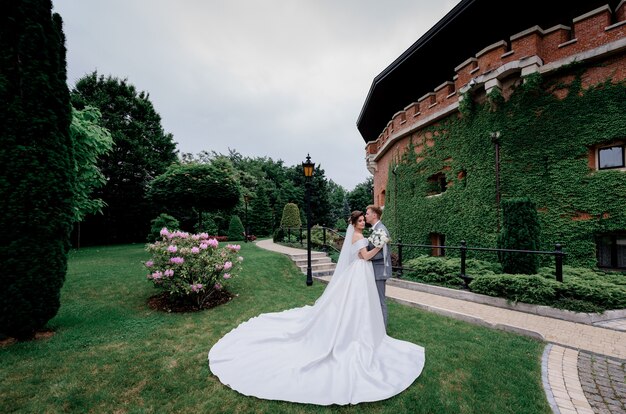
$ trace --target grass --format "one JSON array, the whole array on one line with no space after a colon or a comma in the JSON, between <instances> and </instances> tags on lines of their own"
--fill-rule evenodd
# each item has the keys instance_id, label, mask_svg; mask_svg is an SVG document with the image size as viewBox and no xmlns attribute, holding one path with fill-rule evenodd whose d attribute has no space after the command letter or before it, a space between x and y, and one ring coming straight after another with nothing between
<instances>
[{"instance_id":1,"label":"grass","mask_svg":"<svg viewBox=\"0 0 626 414\"><path fill-rule=\"evenodd\" d=\"M542 343L525 337L472 325L389 302L389 333L394 337L422 344L426 349L426 363L423 373L406 391L388 400L351 406L324 407L258 399L241 395L220 383L210 372L207 361L208 350L219 338L242 322L257 314L310 304L322 293L325 285L316 282L312 287L305 287L304 277L285 256L261 250L250 243L242 246L245 268L241 276L232 282L229 290L239 295L230 302L213 309L191 314L170 314L151 310L145 303L156 291L146 279L141 261L148 258L142 244L82 249L71 253L67 278L62 294L62 308L49 325L57 332L49 339L17 343L0 348L0 413L43 413L331 413L546 413L550 412L541 383L541 366Z\"/></svg>"}]
</instances>

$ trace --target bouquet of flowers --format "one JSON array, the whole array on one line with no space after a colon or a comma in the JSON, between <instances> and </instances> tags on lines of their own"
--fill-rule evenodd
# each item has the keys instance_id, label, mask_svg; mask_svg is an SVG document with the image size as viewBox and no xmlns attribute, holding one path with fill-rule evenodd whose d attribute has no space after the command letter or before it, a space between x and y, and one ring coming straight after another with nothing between
<instances>
[{"instance_id":1,"label":"bouquet of flowers","mask_svg":"<svg viewBox=\"0 0 626 414\"><path fill-rule=\"evenodd\" d=\"M380 248L384 246L387 243L391 241L390 239L382 229L375 229L377 230L373 230L371 234L368 238L368 239L375 247Z\"/></svg>"}]
</instances>

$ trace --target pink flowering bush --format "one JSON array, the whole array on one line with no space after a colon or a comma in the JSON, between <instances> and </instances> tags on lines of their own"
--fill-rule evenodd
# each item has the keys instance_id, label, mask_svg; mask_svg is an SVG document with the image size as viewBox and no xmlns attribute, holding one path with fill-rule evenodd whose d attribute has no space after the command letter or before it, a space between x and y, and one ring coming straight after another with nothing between
<instances>
[{"instance_id":1,"label":"pink flowering bush","mask_svg":"<svg viewBox=\"0 0 626 414\"><path fill-rule=\"evenodd\" d=\"M192 303L200 307L217 291L222 290L240 272L243 259L239 254L240 246L233 243L221 248L217 240L209 237L206 233L194 234L178 231L170 232L167 228L163 228L160 233L161 239L147 245L146 249L152 254L152 258L144 263L149 273L146 278L165 293L174 301Z\"/></svg>"}]
</instances>

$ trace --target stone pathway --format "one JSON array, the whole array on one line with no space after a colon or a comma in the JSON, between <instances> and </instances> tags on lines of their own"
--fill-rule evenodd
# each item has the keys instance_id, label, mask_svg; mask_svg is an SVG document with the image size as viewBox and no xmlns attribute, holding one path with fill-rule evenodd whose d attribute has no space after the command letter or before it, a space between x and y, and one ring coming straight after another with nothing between
<instances>
[{"instance_id":1,"label":"stone pathway","mask_svg":"<svg viewBox=\"0 0 626 414\"><path fill-rule=\"evenodd\" d=\"M555 414L626 414L626 318L600 322L590 325L537 315L399 287L387 284L387 297L397 302L472 323L513 332L548 341L542 360L542 378L547 399ZM274 244L271 240L260 240L257 245L265 249L292 255L298 250ZM325 284L330 280L330 276L315 278Z\"/></svg>"}]
</instances>

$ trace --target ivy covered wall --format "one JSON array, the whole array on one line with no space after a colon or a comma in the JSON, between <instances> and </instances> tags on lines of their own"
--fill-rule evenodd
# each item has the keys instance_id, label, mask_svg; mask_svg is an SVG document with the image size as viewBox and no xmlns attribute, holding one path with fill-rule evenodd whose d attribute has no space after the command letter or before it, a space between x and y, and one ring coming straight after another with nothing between
<instances>
[{"instance_id":1,"label":"ivy covered wall","mask_svg":"<svg viewBox=\"0 0 626 414\"><path fill-rule=\"evenodd\" d=\"M595 234L626 230L626 171L612 170L597 171L589 166L589 150L596 145L626 139L626 82L611 82L611 75L589 87L590 73L598 73L598 68L574 63L545 78L537 73L509 83L513 88L505 88L506 101L500 92L492 93L479 104L466 95L461 103L459 113L413 134L405 151L389 168L383 219L396 241L401 238L403 243L431 244L430 233L444 234L446 245L457 245L464 239L470 247L495 247L500 214L496 199L496 184L495 145L491 137L492 132L500 131L500 193L502 198L528 196L537 205L541 226L541 250L552 250L557 242L563 244L569 265L596 266ZM445 174L448 189L441 194L430 196L437 185L432 177L439 173ZM424 250L404 250L407 258L430 252ZM496 260L495 255L471 253L471 257ZM553 257L543 257L542 264L553 263ZM457 252L449 249L445 255L456 256Z\"/></svg>"}]
</instances>

